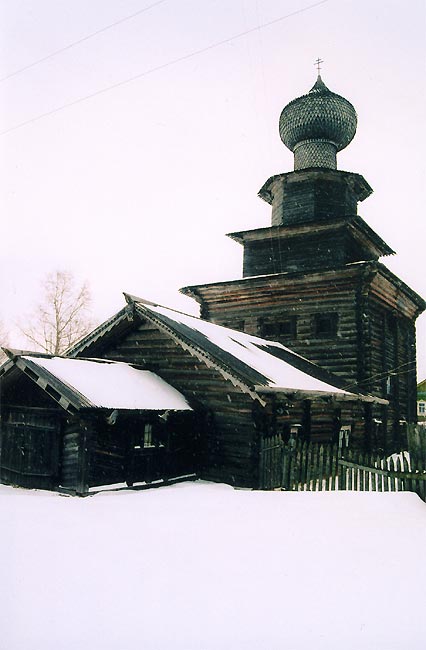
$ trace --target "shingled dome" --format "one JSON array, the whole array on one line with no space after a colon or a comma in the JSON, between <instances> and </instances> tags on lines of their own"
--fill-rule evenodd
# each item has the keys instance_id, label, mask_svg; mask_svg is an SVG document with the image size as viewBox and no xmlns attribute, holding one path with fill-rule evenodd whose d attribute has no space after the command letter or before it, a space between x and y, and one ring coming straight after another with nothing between
<instances>
[{"instance_id":1,"label":"shingled dome","mask_svg":"<svg viewBox=\"0 0 426 650\"><path fill-rule=\"evenodd\" d=\"M352 140L356 132L357 120L356 112L352 104L343 97L329 90L318 74L318 79L312 89L307 94L295 99L285 106L281 114L279 124L280 136L284 144L295 154L295 170L313 167L322 167L336 169L336 153L346 147Z\"/></svg>"}]
</instances>

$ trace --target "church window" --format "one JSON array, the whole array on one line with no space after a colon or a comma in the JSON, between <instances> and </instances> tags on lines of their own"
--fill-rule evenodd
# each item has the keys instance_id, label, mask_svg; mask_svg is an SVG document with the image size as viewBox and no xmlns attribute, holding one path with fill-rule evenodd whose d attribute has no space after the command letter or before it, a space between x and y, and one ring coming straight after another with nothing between
<instances>
[{"instance_id":1,"label":"church window","mask_svg":"<svg viewBox=\"0 0 426 650\"><path fill-rule=\"evenodd\" d=\"M329 337L337 335L338 323L338 313L324 313L322 314L315 314L314 319L314 334L319 337Z\"/></svg>"},{"instance_id":2,"label":"church window","mask_svg":"<svg viewBox=\"0 0 426 650\"><path fill-rule=\"evenodd\" d=\"M145 448L154 446L153 441L153 429L152 424L146 423L144 429L144 434L143 447Z\"/></svg>"},{"instance_id":3,"label":"church window","mask_svg":"<svg viewBox=\"0 0 426 650\"><path fill-rule=\"evenodd\" d=\"M259 325L260 336L267 338L275 337L291 339L296 339L296 318L294 315L293 317L268 321L261 319Z\"/></svg>"}]
</instances>

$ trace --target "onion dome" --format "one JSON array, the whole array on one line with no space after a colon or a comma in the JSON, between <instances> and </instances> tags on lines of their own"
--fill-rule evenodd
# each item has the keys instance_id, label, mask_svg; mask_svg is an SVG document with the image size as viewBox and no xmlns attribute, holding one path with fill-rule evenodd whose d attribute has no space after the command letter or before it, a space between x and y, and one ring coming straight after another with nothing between
<instances>
[{"instance_id":1,"label":"onion dome","mask_svg":"<svg viewBox=\"0 0 426 650\"><path fill-rule=\"evenodd\" d=\"M280 136L283 142L294 154L295 161L294 166L295 170L316 167L336 169L336 153L346 147L352 140L356 132L357 120L356 112L352 104L345 98L329 90L318 74L318 79L309 93L295 99L285 106L281 114L279 124Z\"/></svg>"}]
</instances>

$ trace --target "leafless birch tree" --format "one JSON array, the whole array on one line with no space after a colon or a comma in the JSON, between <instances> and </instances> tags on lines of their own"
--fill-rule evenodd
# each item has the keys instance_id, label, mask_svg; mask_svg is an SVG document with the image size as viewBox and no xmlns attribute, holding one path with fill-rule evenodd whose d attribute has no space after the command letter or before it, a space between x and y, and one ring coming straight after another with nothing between
<instances>
[{"instance_id":1,"label":"leafless birch tree","mask_svg":"<svg viewBox=\"0 0 426 650\"><path fill-rule=\"evenodd\" d=\"M2 321L0 319L0 347L5 346L7 347L9 345L9 341L8 334ZM0 348L0 363L1 363L5 360L6 356L2 351Z\"/></svg>"},{"instance_id":2,"label":"leafless birch tree","mask_svg":"<svg viewBox=\"0 0 426 650\"><path fill-rule=\"evenodd\" d=\"M90 312L91 296L86 283L77 287L73 275L68 271L57 271L48 275L44 282L44 298L35 311L28 319L28 325L21 326L21 331L36 348L55 355L61 354L70 346L83 336L89 332L92 327Z\"/></svg>"}]
</instances>

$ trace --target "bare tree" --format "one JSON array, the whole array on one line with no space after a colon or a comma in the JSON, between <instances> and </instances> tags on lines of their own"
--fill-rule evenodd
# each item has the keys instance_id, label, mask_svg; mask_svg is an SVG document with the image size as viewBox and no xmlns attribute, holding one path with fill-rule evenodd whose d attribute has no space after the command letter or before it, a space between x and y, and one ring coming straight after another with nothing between
<instances>
[{"instance_id":1,"label":"bare tree","mask_svg":"<svg viewBox=\"0 0 426 650\"><path fill-rule=\"evenodd\" d=\"M39 349L51 354L60 354L92 329L90 314L91 297L86 282L81 287L77 287L73 275L68 271L57 271L48 275L43 283L44 291L44 297L42 301L28 320L29 325L20 327L23 334Z\"/></svg>"},{"instance_id":2,"label":"bare tree","mask_svg":"<svg viewBox=\"0 0 426 650\"><path fill-rule=\"evenodd\" d=\"M2 321L0 320L0 349L2 346L8 347L9 343L9 339L8 334ZM1 349L0 350L0 364L7 358L6 356Z\"/></svg>"}]
</instances>

